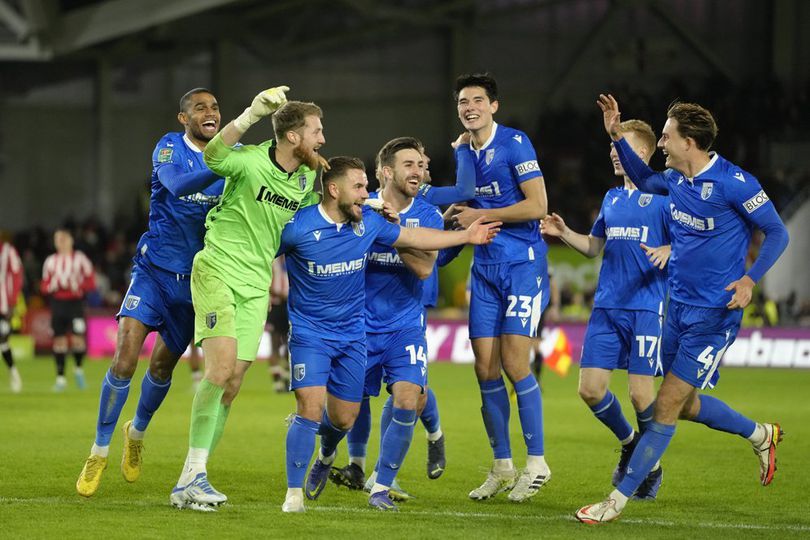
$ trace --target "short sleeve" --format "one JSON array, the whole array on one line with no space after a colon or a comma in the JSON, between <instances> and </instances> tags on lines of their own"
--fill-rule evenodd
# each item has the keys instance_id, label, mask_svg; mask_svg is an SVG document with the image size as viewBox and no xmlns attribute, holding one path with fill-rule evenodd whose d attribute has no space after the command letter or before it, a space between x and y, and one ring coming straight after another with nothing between
<instances>
[{"instance_id":1,"label":"short sleeve","mask_svg":"<svg viewBox=\"0 0 810 540\"><path fill-rule=\"evenodd\" d=\"M600 238L606 238L605 230L604 211L606 197L603 201L601 206L600 211L596 219L593 224L590 234L592 236Z\"/></svg>"},{"instance_id":2,"label":"short sleeve","mask_svg":"<svg viewBox=\"0 0 810 540\"><path fill-rule=\"evenodd\" d=\"M510 154L509 165L518 181L520 183L536 178L544 176L538 164L536 152L532 144L527 135L521 132L516 132L510 142Z\"/></svg>"},{"instance_id":3,"label":"short sleeve","mask_svg":"<svg viewBox=\"0 0 810 540\"><path fill-rule=\"evenodd\" d=\"M289 253L294 250L295 244L295 215L285 226L282 231L280 245L276 255L278 256Z\"/></svg>"},{"instance_id":4,"label":"short sleeve","mask_svg":"<svg viewBox=\"0 0 810 540\"><path fill-rule=\"evenodd\" d=\"M363 217L366 227L366 229L372 231L375 236L374 241L389 247L393 246L399 237L401 226L389 222L374 211L370 210L364 213Z\"/></svg>"}]
</instances>

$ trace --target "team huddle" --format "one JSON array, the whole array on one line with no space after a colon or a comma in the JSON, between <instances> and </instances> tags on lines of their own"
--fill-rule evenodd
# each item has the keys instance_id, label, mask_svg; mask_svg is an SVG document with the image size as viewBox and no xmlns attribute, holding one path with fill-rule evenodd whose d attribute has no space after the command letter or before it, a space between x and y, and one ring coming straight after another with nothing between
<instances>
[{"instance_id":1,"label":"team huddle","mask_svg":"<svg viewBox=\"0 0 810 540\"><path fill-rule=\"evenodd\" d=\"M150 421L169 391L173 369L190 341L203 347L206 369L192 402L187 456L169 501L174 507L211 512L229 499L209 481L207 464L218 443L247 370L256 357L267 314L274 258L284 254L288 276L290 386L298 406L288 419L285 453L287 489L282 512L305 512L305 499L318 499L329 482L369 492L368 505L383 511L397 511L396 502L410 497L395 481L420 419L428 432L428 478L439 478L447 465L436 397L428 384L426 308L436 304L437 268L453 259L464 245L475 245L470 286L469 332L481 396L483 426L494 454L488 475L468 496L481 501L507 491L509 501L523 502L537 494L553 475L545 458L541 389L530 368L530 353L549 294L546 235L558 238L587 257L604 256L581 359L579 394L598 419L613 432L623 449L606 500L578 509L575 517L588 524L616 520L629 499L655 499L663 480L662 457L680 417L749 439L758 459L761 485L769 485L776 471L776 449L784 434L779 424L754 422L701 390L716 385L722 355L735 338L754 287L787 246L787 231L757 179L710 150L718 129L710 113L699 105L679 102L670 107L660 141L645 121L621 121L618 102L610 95L599 96L614 169L624 184L608 191L589 235L575 233L558 214L549 213L544 178L528 135L493 121L499 105L497 83L486 73L458 77L454 95L463 132L455 142L456 184L443 188L428 184L426 148L414 137L397 137L378 151L375 174L381 189L369 194L365 164L354 156L322 157L319 150L325 143L322 110L314 103L287 100L286 85L261 92L239 116L220 130L219 103L210 91L198 87L181 97L178 118L185 132L165 134L154 150L149 228L138 243L130 286L120 307L117 351L102 384L96 438L75 487L81 496L94 496L107 465L110 441L127 397L141 347L149 331L158 333L133 420L124 423L122 473L129 483L139 479L144 437ZM389 397L382 414L379 459L367 478L365 458L371 427L370 397L380 395L384 383ZM515 466L509 434L510 400L505 374L514 390L526 452L525 467ZM612 370L625 369L638 429L632 427L608 386ZM275 137L256 146L239 143L251 126L270 116ZM754 227L766 234L758 258L746 272L745 261ZM647 166L657 146L663 149L668 169L660 174ZM338 446L348 439L348 465L337 467ZM656 394L654 378L665 377Z\"/></svg>"}]
</instances>

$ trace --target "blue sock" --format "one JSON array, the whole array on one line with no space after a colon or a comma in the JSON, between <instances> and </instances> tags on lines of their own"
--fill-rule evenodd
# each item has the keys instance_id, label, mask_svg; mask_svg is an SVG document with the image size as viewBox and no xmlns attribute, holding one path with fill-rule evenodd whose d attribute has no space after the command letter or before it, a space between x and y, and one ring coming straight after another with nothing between
<instances>
[{"instance_id":1,"label":"blue sock","mask_svg":"<svg viewBox=\"0 0 810 540\"><path fill-rule=\"evenodd\" d=\"M376 482L385 486L391 486L399 469L402 465L409 448L413 435L416 418L416 411L392 407L392 420L383 438L379 462L380 464Z\"/></svg>"},{"instance_id":2,"label":"blue sock","mask_svg":"<svg viewBox=\"0 0 810 540\"><path fill-rule=\"evenodd\" d=\"M440 421L437 401L434 393L432 389L428 387L427 394L427 398L425 406L420 416L420 419L425 428L428 433L435 433L440 427Z\"/></svg>"},{"instance_id":3,"label":"blue sock","mask_svg":"<svg viewBox=\"0 0 810 540\"><path fill-rule=\"evenodd\" d=\"M334 453L340 441L344 438L348 431L340 430L331 423L326 410L324 410L320 426L318 433L321 437L321 451L324 457L329 457Z\"/></svg>"},{"instance_id":4,"label":"blue sock","mask_svg":"<svg viewBox=\"0 0 810 540\"><path fill-rule=\"evenodd\" d=\"M529 455L538 456L544 455L543 419L542 414L542 399L540 389L536 378L531 374L514 384L522 430Z\"/></svg>"},{"instance_id":5,"label":"blue sock","mask_svg":"<svg viewBox=\"0 0 810 540\"><path fill-rule=\"evenodd\" d=\"M645 432L649 425L653 421L654 415L654 409L655 401L653 401L645 410L641 411L636 411L636 416L638 427L638 431L641 435Z\"/></svg>"},{"instance_id":6,"label":"blue sock","mask_svg":"<svg viewBox=\"0 0 810 540\"><path fill-rule=\"evenodd\" d=\"M320 423L296 415L288 430L286 438L286 471L288 488L302 488L309 463L315 448L316 435L319 429Z\"/></svg>"},{"instance_id":7,"label":"blue sock","mask_svg":"<svg viewBox=\"0 0 810 540\"><path fill-rule=\"evenodd\" d=\"M503 378L490 381L479 381L482 400L482 414L487 434L496 459L507 459L512 457L509 435L509 425L510 407L509 398Z\"/></svg>"},{"instance_id":8,"label":"blue sock","mask_svg":"<svg viewBox=\"0 0 810 540\"><path fill-rule=\"evenodd\" d=\"M595 416L606 426L610 429L620 442L629 438L633 434L633 429L624 416L620 404L613 393L608 390L603 399L597 404L590 407Z\"/></svg>"},{"instance_id":9,"label":"blue sock","mask_svg":"<svg viewBox=\"0 0 810 540\"><path fill-rule=\"evenodd\" d=\"M630 459L625 477L617 487L620 492L628 497L632 496L663 455L675 432L675 426L662 424L654 421L648 425L647 429L640 439Z\"/></svg>"},{"instance_id":10,"label":"blue sock","mask_svg":"<svg viewBox=\"0 0 810 540\"><path fill-rule=\"evenodd\" d=\"M739 435L746 438L753 434L757 424L730 407L722 401L709 395L699 395L700 403L700 409L698 415L691 421L701 423L713 429Z\"/></svg>"},{"instance_id":11,"label":"blue sock","mask_svg":"<svg viewBox=\"0 0 810 540\"><path fill-rule=\"evenodd\" d=\"M130 383L131 379L117 379L109 369L103 381L100 397L100 401L95 444L98 446L109 446L112 435L129 392Z\"/></svg>"},{"instance_id":12,"label":"blue sock","mask_svg":"<svg viewBox=\"0 0 810 540\"><path fill-rule=\"evenodd\" d=\"M377 455L382 455L382 445L385 434L392 420L393 400L392 396L389 396L385 403L381 412L380 425L380 453ZM379 469L379 457L373 470L378 471Z\"/></svg>"},{"instance_id":13,"label":"blue sock","mask_svg":"<svg viewBox=\"0 0 810 540\"><path fill-rule=\"evenodd\" d=\"M369 396L364 396L358 416L352 428L347 435L347 444L350 457L365 457L367 453L367 445L370 437L371 427L371 419L370 401Z\"/></svg>"},{"instance_id":14,"label":"blue sock","mask_svg":"<svg viewBox=\"0 0 810 540\"><path fill-rule=\"evenodd\" d=\"M142 381L140 398L139 399L133 424L136 430L141 431L145 431L153 415L160 406L168 392L171 385L171 377L166 381L161 381L152 377L147 369Z\"/></svg>"}]
</instances>

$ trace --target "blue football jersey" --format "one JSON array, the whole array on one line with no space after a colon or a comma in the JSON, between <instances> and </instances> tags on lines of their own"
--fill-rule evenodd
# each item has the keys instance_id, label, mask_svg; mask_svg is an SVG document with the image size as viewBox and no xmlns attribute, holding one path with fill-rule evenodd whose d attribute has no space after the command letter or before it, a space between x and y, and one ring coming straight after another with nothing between
<instances>
[{"instance_id":1,"label":"blue football jersey","mask_svg":"<svg viewBox=\"0 0 810 540\"><path fill-rule=\"evenodd\" d=\"M692 179L673 169L658 173L653 172L630 150L623 138L616 146L625 170L638 186L669 194L670 226L672 253L668 264L670 295L676 301L698 307L725 307L732 297L732 292L724 291L725 287L745 274L745 261L754 227L767 228L773 223L781 223L775 208L755 177L712 151L708 165Z\"/></svg>"},{"instance_id":2,"label":"blue football jersey","mask_svg":"<svg viewBox=\"0 0 810 540\"><path fill-rule=\"evenodd\" d=\"M521 131L494 123L491 138L479 149L473 150L476 173L475 197L470 203L470 207L486 209L511 206L525 199L520 187L523 182L543 176L538 164L534 147L526 134ZM528 222L502 224L500 232L490 244L475 247L475 262L479 264L487 264L525 261L546 256L547 247L540 234L538 222L533 220Z\"/></svg>"},{"instance_id":3,"label":"blue football jersey","mask_svg":"<svg viewBox=\"0 0 810 540\"><path fill-rule=\"evenodd\" d=\"M376 243L372 246L366 272L366 332L376 333L389 332L406 328L422 326L424 282L406 267L395 249L384 243ZM443 230L443 222L439 209L417 196L400 214L401 225L405 227L428 227ZM376 199L379 194L373 193L369 196Z\"/></svg>"},{"instance_id":4,"label":"blue football jersey","mask_svg":"<svg viewBox=\"0 0 810 540\"><path fill-rule=\"evenodd\" d=\"M337 340L355 340L365 337L365 274L369 254L375 242L385 246L392 246L399 237L400 227L387 221L369 207L364 207L362 222L337 224L328 217L320 204L300 209L283 229L279 254L285 254L290 285L288 304L291 334L299 338L312 337Z\"/></svg>"},{"instance_id":5,"label":"blue football jersey","mask_svg":"<svg viewBox=\"0 0 810 540\"><path fill-rule=\"evenodd\" d=\"M172 132L163 136L155 147L152 158L151 194L148 230L143 234L138 243L136 256L142 257L155 266L180 274L190 274L194 255L202 249L205 232L205 219L209 210L219 202L224 186L224 180L218 180L200 192L192 195L178 197L172 194L158 179L158 173L161 167L171 165L180 167L186 172L202 171L208 169L203 160L203 153L184 137L183 133Z\"/></svg>"},{"instance_id":6,"label":"blue football jersey","mask_svg":"<svg viewBox=\"0 0 810 540\"><path fill-rule=\"evenodd\" d=\"M605 194L599 214L594 223L590 235L605 239L604 252L593 307L653 311L660 314L666 290L666 271L659 270L650 262L640 244L654 247L669 244L669 197L651 194L623 188L612 188Z\"/></svg>"}]
</instances>

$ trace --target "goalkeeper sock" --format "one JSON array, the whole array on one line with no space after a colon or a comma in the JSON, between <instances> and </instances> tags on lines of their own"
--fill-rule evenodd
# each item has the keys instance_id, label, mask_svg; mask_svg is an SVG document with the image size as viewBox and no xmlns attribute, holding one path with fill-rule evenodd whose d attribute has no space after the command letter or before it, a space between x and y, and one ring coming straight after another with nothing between
<instances>
[{"instance_id":1,"label":"goalkeeper sock","mask_svg":"<svg viewBox=\"0 0 810 540\"><path fill-rule=\"evenodd\" d=\"M188 467L184 468L179 485L186 485L197 473L205 471L208 455L213 439L219 413L222 395L224 394L224 388L215 385L204 378L193 398L189 436Z\"/></svg>"},{"instance_id":2,"label":"goalkeeper sock","mask_svg":"<svg viewBox=\"0 0 810 540\"><path fill-rule=\"evenodd\" d=\"M209 450L209 454L214 452L214 450L217 446L223 434L225 425L231 409L231 405L225 405L220 402L220 407L216 423L213 439Z\"/></svg>"}]
</instances>

